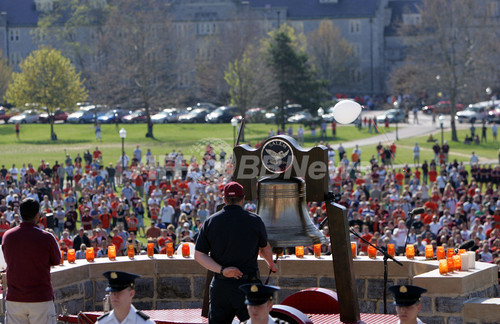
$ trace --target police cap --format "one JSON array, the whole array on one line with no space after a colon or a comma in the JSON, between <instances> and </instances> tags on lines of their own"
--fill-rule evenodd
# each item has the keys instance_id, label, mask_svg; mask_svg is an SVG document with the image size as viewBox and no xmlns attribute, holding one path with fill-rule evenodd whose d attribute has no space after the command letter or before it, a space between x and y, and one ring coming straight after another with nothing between
<instances>
[{"instance_id":1,"label":"police cap","mask_svg":"<svg viewBox=\"0 0 500 324\"><path fill-rule=\"evenodd\" d=\"M394 305L399 306L411 306L419 301L422 294L427 292L427 290L423 288L417 286L407 285L395 285L388 288L389 291L394 294Z\"/></svg>"},{"instance_id":2,"label":"police cap","mask_svg":"<svg viewBox=\"0 0 500 324\"><path fill-rule=\"evenodd\" d=\"M254 283L250 284L241 285L239 288L245 293L246 297L245 304L250 305L256 306L264 304L268 301L273 299L274 292L280 289L279 287Z\"/></svg>"},{"instance_id":3,"label":"police cap","mask_svg":"<svg viewBox=\"0 0 500 324\"><path fill-rule=\"evenodd\" d=\"M134 289L134 282L136 278L140 278L140 276L132 273L117 271L108 271L104 273L103 272L103 276L107 278L108 282L108 287L106 288L106 292L118 292L130 287L130 288Z\"/></svg>"}]
</instances>

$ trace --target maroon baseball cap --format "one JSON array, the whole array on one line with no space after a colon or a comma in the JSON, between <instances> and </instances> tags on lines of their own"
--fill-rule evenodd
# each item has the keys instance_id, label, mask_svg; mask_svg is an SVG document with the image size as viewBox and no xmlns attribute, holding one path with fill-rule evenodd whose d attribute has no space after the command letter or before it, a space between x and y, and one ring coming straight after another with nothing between
<instances>
[{"instance_id":1,"label":"maroon baseball cap","mask_svg":"<svg viewBox=\"0 0 500 324\"><path fill-rule=\"evenodd\" d=\"M224 196L229 197L243 197L244 195L243 188L239 183L235 182L228 182L224 187Z\"/></svg>"}]
</instances>

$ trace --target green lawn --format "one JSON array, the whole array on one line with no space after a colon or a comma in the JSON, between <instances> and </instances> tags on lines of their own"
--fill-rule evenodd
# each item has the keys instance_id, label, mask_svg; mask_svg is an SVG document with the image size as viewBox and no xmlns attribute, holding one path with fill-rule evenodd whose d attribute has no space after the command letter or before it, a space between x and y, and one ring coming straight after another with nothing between
<instances>
[{"instance_id":1,"label":"green lawn","mask_svg":"<svg viewBox=\"0 0 500 324\"><path fill-rule=\"evenodd\" d=\"M24 162L31 161L36 167L42 158L52 164L57 160L62 161L65 156L65 149L73 159L77 153L83 154L86 149L93 151L97 145L103 153L104 163L115 163L121 155L121 140L115 125L102 125L102 142L96 140L93 125L55 124L54 129L58 137L57 141L50 141L50 127L46 124L30 124L21 126L20 139L16 139L14 125L0 125L0 144L3 152L0 159L0 163L9 166L13 163L19 166ZM199 158L204 152L207 144L211 143L217 153L223 148L228 154L232 150L233 138L233 128L228 124L160 124L154 126L155 139L146 138L146 124L135 124L127 125L121 124L127 131L127 136L125 140L125 151L130 157L136 145L140 144L144 155L149 147L157 160L164 157L165 153L180 149L187 158L193 155ZM245 131L245 142L253 145L266 138L270 129L276 130L276 125L256 124L247 124ZM345 142L372 136L365 130L359 131L353 126L342 126L337 128L337 142ZM304 146L309 147L319 143L319 131L315 139L310 135L310 131L306 129ZM332 143L331 129L327 134ZM293 125L295 135L299 125Z\"/></svg>"}]
</instances>

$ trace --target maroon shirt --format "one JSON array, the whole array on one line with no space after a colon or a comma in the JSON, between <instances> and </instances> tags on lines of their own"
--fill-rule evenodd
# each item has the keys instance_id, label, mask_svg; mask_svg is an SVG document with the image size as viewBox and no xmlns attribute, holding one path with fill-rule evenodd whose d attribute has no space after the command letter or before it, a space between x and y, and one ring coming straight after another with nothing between
<instances>
[{"instance_id":1,"label":"maroon shirt","mask_svg":"<svg viewBox=\"0 0 500 324\"><path fill-rule=\"evenodd\" d=\"M38 228L35 224L23 222L18 226L7 231L4 235L2 244L2 248L7 266L7 285L6 300L17 302L45 302L55 299L51 282L50 270L50 266L59 264L61 256L60 250L57 242L53 235Z\"/></svg>"}]
</instances>

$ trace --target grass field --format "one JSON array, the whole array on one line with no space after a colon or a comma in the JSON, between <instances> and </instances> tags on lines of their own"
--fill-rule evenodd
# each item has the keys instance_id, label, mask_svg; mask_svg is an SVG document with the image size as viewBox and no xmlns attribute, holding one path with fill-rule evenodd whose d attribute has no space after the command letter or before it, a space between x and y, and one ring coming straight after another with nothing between
<instances>
[{"instance_id":1,"label":"grass field","mask_svg":"<svg viewBox=\"0 0 500 324\"><path fill-rule=\"evenodd\" d=\"M102 125L102 141L96 141L92 125L55 124L55 132L58 137L57 141L50 141L50 125L30 124L21 126L20 139L16 139L14 125L0 125L0 145L2 149L0 163L9 166L14 162L17 166L29 161L37 165L42 158L52 164L57 160L62 161L67 151L73 159L78 152L82 156L87 148L92 152L97 145L103 153L104 164L115 163L121 155L121 139L114 125ZM125 151L130 157L136 145L140 145L144 155L147 148L151 150L157 161L172 150L181 150L188 159L192 155L200 158L204 152L207 143L211 143L217 153L223 148L228 154L232 150L233 140L233 128L228 124L162 124L154 126L155 139L146 138L146 125L142 124L122 125L127 131L127 136L125 140ZM254 144L266 138L270 129L276 130L276 125L256 124L247 124L245 131L245 143ZM352 126L337 127L337 142L345 142L372 136L365 130L359 131ZM304 146L308 147L317 144L319 140L311 137L309 132L306 133ZM299 125L293 125L295 134Z\"/></svg>"}]
</instances>

